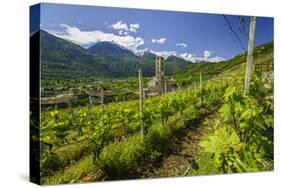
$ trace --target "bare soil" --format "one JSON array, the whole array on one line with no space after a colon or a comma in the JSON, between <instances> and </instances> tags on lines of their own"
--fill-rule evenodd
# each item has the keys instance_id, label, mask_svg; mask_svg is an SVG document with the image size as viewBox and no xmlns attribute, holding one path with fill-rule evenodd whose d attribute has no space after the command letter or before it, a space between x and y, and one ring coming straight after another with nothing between
<instances>
[{"instance_id":1,"label":"bare soil","mask_svg":"<svg viewBox=\"0 0 281 188\"><path fill-rule=\"evenodd\" d=\"M171 177L186 176L191 168L197 168L197 164L196 161L202 152L202 148L198 145L203 135L211 129L210 126L206 126L204 122L208 122L213 119L213 115L208 115L196 120L187 122L185 128L180 130L176 135L171 138L169 145L169 149L167 153L165 153L161 160L158 164L149 164L145 167L143 167L142 172L142 178L152 178Z\"/></svg>"}]
</instances>

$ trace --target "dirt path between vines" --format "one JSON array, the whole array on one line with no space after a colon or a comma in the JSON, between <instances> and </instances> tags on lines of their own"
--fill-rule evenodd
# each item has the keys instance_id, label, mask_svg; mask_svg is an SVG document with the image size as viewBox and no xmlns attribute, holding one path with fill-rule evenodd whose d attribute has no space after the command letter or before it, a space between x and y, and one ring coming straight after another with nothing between
<instances>
[{"instance_id":1,"label":"dirt path between vines","mask_svg":"<svg viewBox=\"0 0 281 188\"><path fill-rule=\"evenodd\" d=\"M192 121L186 122L186 126L175 134L170 140L168 144L167 143L168 148L161 159L155 163L149 163L144 166L140 166L132 175L123 179L126 179L153 178L170 177L186 176L191 168L196 168L196 161L200 155L202 151L200 146L198 145L204 134L211 130L211 126L214 122L216 114L205 115L198 119ZM82 182L91 182L96 181L113 180L102 173L93 172L89 174L83 178Z\"/></svg>"},{"instance_id":2,"label":"dirt path between vines","mask_svg":"<svg viewBox=\"0 0 281 188\"><path fill-rule=\"evenodd\" d=\"M169 144L170 148L169 152L165 154L161 161L157 165L153 164L148 164L148 168L146 166L142 172L142 178L154 178L165 177L182 176L186 176L191 168L196 168L196 161L200 155L201 151L201 147L198 145L203 135L208 132L211 128L210 127L211 122L214 118L215 114L213 114L200 118L199 120L195 120L191 122L187 122L186 126L187 127L179 131L179 133L172 137ZM202 125L207 122L208 125Z\"/></svg>"}]
</instances>

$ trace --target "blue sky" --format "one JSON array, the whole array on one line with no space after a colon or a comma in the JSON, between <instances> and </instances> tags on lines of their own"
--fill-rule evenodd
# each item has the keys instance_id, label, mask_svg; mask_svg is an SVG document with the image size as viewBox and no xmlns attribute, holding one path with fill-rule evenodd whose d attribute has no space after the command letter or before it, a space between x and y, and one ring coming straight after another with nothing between
<instances>
[{"instance_id":1,"label":"blue sky","mask_svg":"<svg viewBox=\"0 0 281 188\"><path fill-rule=\"evenodd\" d=\"M51 4L41 4L41 28L57 36L78 44L84 47L88 47L96 42L103 41L112 41L128 48L136 53L140 53L146 49L161 55L175 55L180 56L186 59L199 58L203 58L217 60L228 59L243 51L243 50L237 39L231 33L227 23L221 14L209 14L153 10L131 9L73 5ZM256 44L257 45L273 40L273 18L257 17ZM239 16L226 15L231 23L233 28L237 33L242 41L244 48L247 49L247 36L239 31ZM249 29L249 17L245 17L245 27L247 33Z\"/></svg>"}]
</instances>

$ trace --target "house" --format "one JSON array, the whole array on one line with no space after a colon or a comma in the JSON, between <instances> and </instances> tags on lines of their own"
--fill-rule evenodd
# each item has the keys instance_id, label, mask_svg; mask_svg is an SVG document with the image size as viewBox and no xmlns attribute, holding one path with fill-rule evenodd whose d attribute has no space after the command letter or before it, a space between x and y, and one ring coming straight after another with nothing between
<instances>
[{"instance_id":1,"label":"house","mask_svg":"<svg viewBox=\"0 0 281 188\"><path fill-rule=\"evenodd\" d=\"M115 102L115 98L117 95L114 91L108 90L104 91L102 90L98 90L100 91L95 91L89 94L90 99L92 100L92 104L99 104L104 103Z\"/></svg>"},{"instance_id":2,"label":"house","mask_svg":"<svg viewBox=\"0 0 281 188\"><path fill-rule=\"evenodd\" d=\"M59 107L64 107L68 106L68 104L72 101L76 100L78 98L76 97L72 94L61 94L59 95L58 95L54 97L42 97L41 100L41 106L44 107L54 106Z\"/></svg>"},{"instance_id":3,"label":"house","mask_svg":"<svg viewBox=\"0 0 281 188\"><path fill-rule=\"evenodd\" d=\"M49 87L51 88L43 88L42 86L41 91L41 97L54 97L58 95L63 93L64 92L64 88L61 87L57 88Z\"/></svg>"}]
</instances>

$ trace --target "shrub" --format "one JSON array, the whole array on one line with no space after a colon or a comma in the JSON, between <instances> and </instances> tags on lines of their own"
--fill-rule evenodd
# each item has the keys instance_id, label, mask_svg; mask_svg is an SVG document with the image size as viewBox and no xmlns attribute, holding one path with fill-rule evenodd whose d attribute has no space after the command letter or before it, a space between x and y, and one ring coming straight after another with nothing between
<instances>
[{"instance_id":1,"label":"shrub","mask_svg":"<svg viewBox=\"0 0 281 188\"><path fill-rule=\"evenodd\" d=\"M84 176L87 172L88 173L94 169L92 156L89 155L82 158L81 160L62 171L56 172L53 176L45 177L42 178L42 183L45 184L55 184L70 183L79 182L79 181L83 175Z\"/></svg>"},{"instance_id":2,"label":"shrub","mask_svg":"<svg viewBox=\"0 0 281 188\"><path fill-rule=\"evenodd\" d=\"M205 152L212 154L213 156L214 165L221 171L225 172L223 173L233 172L233 158L235 158L236 153L240 152L241 148L243 147L243 143L241 142L239 137L234 129L228 126L221 126L223 127L218 127L214 132L209 135L207 135L199 144L200 146L204 148Z\"/></svg>"},{"instance_id":3,"label":"shrub","mask_svg":"<svg viewBox=\"0 0 281 188\"><path fill-rule=\"evenodd\" d=\"M172 134L172 130L169 126L161 124L155 124L149 129L145 139L146 147L148 150L152 151L156 150L154 151L162 152L165 148L167 145L169 139Z\"/></svg>"},{"instance_id":4,"label":"shrub","mask_svg":"<svg viewBox=\"0 0 281 188\"><path fill-rule=\"evenodd\" d=\"M77 143L62 147L54 151L50 151L44 154L41 159L41 164L42 174L43 176L48 175L49 175L55 171L57 171L64 167L68 165L73 161L79 160L84 154L88 152L89 148L88 143L86 142L79 142Z\"/></svg>"},{"instance_id":5,"label":"shrub","mask_svg":"<svg viewBox=\"0 0 281 188\"><path fill-rule=\"evenodd\" d=\"M218 174L222 174L222 173L216 166L213 159L213 155L210 153L204 153L200 158L198 161L198 163L199 169L195 169L191 168L189 173L188 174L189 176L200 175L207 175Z\"/></svg>"},{"instance_id":6,"label":"shrub","mask_svg":"<svg viewBox=\"0 0 281 188\"><path fill-rule=\"evenodd\" d=\"M137 167L139 163L144 155L145 151L145 147L141 137L139 136L133 136L122 142L118 143L114 143L105 147L101 152L99 156L98 166L99 166L101 170L105 171L109 176L113 178L116 177L123 177L127 176L130 172L132 170Z\"/></svg>"}]
</instances>

